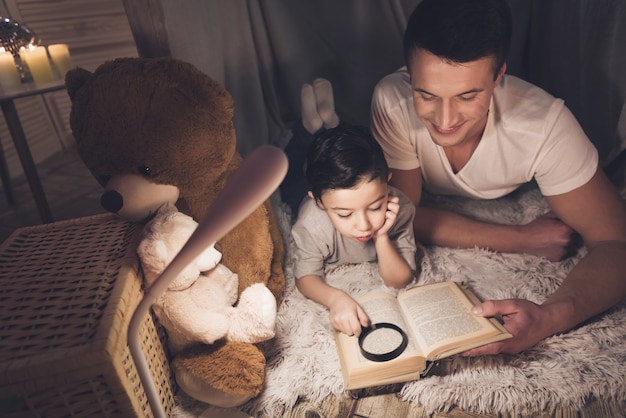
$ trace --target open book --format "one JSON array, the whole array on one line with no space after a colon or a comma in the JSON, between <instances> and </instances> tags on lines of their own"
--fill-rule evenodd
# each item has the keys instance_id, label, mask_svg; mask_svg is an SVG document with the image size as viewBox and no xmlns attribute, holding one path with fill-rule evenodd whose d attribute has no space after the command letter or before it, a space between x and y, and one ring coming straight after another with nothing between
<instances>
[{"instance_id":1,"label":"open book","mask_svg":"<svg viewBox=\"0 0 626 418\"><path fill-rule=\"evenodd\" d=\"M397 326L405 332L408 342L405 350L397 357L387 361L374 361L366 359L362 354L358 336L351 336L335 331L335 337L346 388L354 389L408 381L419 379L426 368L427 362L443 358L489 343L513 337L496 319L479 317L471 313L471 308L481 302L465 285L449 281L418 286L400 294L397 298L389 293L381 292L371 293L356 299L368 315L372 324L381 323L390 323ZM394 344L393 336L381 332L381 345ZM366 339L374 337L373 331ZM367 348L368 356L372 349Z\"/></svg>"}]
</instances>

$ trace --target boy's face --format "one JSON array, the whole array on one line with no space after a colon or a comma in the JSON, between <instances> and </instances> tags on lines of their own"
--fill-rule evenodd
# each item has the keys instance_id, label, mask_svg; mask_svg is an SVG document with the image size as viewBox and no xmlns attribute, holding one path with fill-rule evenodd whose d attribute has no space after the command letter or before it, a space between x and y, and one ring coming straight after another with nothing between
<instances>
[{"instance_id":1,"label":"boy's face","mask_svg":"<svg viewBox=\"0 0 626 418\"><path fill-rule=\"evenodd\" d=\"M415 112L425 125L435 143L444 147L475 144L480 140L486 124L489 107L494 88L498 85L507 66L502 66L494 82L494 57L488 57L465 63L450 63L423 49L417 49L411 59L410 72Z\"/></svg>"},{"instance_id":2,"label":"boy's face","mask_svg":"<svg viewBox=\"0 0 626 418\"><path fill-rule=\"evenodd\" d=\"M387 208L388 194L387 183L378 179L367 182L363 181L350 189L332 189L324 192L318 205L326 212L336 230L346 237L361 242L366 242L372 238L373 234L381 228L385 222Z\"/></svg>"}]
</instances>

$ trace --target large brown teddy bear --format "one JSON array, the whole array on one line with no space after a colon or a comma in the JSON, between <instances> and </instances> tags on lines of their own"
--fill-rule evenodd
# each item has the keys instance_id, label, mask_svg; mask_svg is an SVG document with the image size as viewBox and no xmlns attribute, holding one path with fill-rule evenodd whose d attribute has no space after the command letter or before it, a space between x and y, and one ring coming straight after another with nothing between
<instances>
[{"instance_id":1,"label":"large brown teddy bear","mask_svg":"<svg viewBox=\"0 0 626 418\"><path fill-rule=\"evenodd\" d=\"M92 73L79 67L66 75L66 85L72 104L70 123L80 156L94 176L105 189L101 200L104 207L126 219L144 223L166 202L175 203L179 210L199 221L242 160L236 149L236 136L232 120L234 109L232 98L222 86L190 64L171 58L121 58L103 64ZM219 341L211 345L200 345L176 355L172 364L179 385L190 395L211 404L225 407L238 405L259 394L265 379L265 356L258 346L247 343ZM265 283L279 302L284 288L283 258L284 252L282 238L268 200L214 246L222 253L222 263L239 276L239 295L253 283Z\"/></svg>"}]
</instances>

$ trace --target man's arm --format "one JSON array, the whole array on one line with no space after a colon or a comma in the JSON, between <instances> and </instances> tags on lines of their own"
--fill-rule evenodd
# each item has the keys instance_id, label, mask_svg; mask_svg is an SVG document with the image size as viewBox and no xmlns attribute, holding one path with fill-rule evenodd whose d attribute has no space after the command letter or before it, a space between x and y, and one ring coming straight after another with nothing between
<instances>
[{"instance_id":1,"label":"man's arm","mask_svg":"<svg viewBox=\"0 0 626 418\"><path fill-rule=\"evenodd\" d=\"M424 207L420 206L422 187L421 168L410 170L403 170L391 169L392 175L390 184L404 192L416 206L414 222L415 237L420 243L456 248L471 248L475 247L488 248L499 252L522 253L531 254L545 257L552 261L558 261L566 255L572 239L573 230L554 216L543 216L525 225L502 225L478 221L450 211Z\"/></svg>"},{"instance_id":2,"label":"man's arm","mask_svg":"<svg viewBox=\"0 0 626 418\"><path fill-rule=\"evenodd\" d=\"M588 253L571 271L557 291L553 294L541 305L521 300L487 301L481 305L481 315L486 316L502 315L507 329L513 334L514 338L505 342L491 344L469 351L466 355L492 354L500 352L515 353L531 347L541 340L556 333L564 332L586 320L608 309L626 297L626 205L600 168L590 181L583 186L565 194L545 197L556 215L573 228L583 237Z\"/></svg>"}]
</instances>

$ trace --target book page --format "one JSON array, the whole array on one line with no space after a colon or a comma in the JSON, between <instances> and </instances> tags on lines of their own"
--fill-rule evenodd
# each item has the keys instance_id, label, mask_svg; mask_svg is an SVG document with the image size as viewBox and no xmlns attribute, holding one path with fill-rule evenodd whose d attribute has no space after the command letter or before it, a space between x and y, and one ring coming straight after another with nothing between
<instances>
[{"instance_id":1,"label":"book page","mask_svg":"<svg viewBox=\"0 0 626 418\"><path fill-rule=\"evenodd\" d=\"M378 293L367 295L357 300L370 319L370 323L378 323L385 322L394 324L401 328L407 335L410 335L410 329L405 321L396 299L393 295L385 293ZM410 352L414 352L417 348L413 339L409 337L409 341L405 353ZM367 338L369 340L377 334L384 338L386 333L382 330L378 330L373 334ZM370 361L361 356L360 361L368 362ZM385 346L385 341L381 341L381 346Z\"/></svg>"},{"instance_id":2,"label":"book page","mask_svg":"<svg viewBox=\"0 0 626 418\"><path fill-rule=\"evenodd\" d=\"M406 326L403 316L396 299L393 295L383 292L377 293L369 294L357 299L358 304L366 311L371 323L388 322L393 323L404 329Z\"/></svg>"},{"instance_id":3,"label":"book page","mask_svg":"<svg viewBox=\"0 0 626 418\"><path fill-rule=\"evenodd\" d=\"M395 296L384 292L377 292L356 299L361 306L366 312L372 323L387 322L393 323L403 329L409 337L407 346L403 353L394 359L382 362L377 362L366 359L361 353L358 343L358 337L344 334L335 330L334 333L345 382L347 388L365 387L418 379L421 371L425 370L425 359L416 350L418 344L411 340L410 330L401 312ZM390 331L382 328L368 335L366 340L378 334L379 331ZM390 341L382 341L381 346L388 351ZM383 338L388 333L382 332Z\"/></svg>"},{"instance_id":4,"label":"book page","mask_svg":"<svg viewBox=\"0 0 626 418\"><path fill-rule=\"evenodd\" d=\"M453 342L478 336L486 332L491 333L493 328L487 319L473 315L470 310L473 304L453 281L439 284L427 285L415 288L401 295L399 302L404 309L404 313L411 325L418 343L423 349L425 353L429 353L436 348Z\"/></svg>"}]
</instances>

